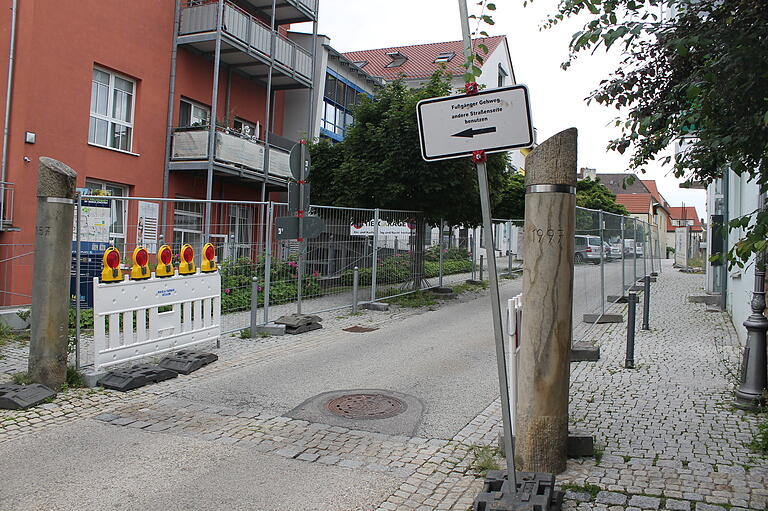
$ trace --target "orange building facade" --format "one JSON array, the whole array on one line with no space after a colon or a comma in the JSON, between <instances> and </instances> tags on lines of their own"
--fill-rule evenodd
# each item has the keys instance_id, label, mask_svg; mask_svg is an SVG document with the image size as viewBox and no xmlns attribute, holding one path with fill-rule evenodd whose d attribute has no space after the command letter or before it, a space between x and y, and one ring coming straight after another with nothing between
<instances>
[{"instance_id":1,"label":"orange building facade","mask_svg":"<svg viewBox=\"0 0 768 511\"><path fill-rule=\"evenodd\" d=\"M282 137L285 89L312 88L314 57L286 37L289 24L316 20L317 0L131 0L62 0L54 4L46 0L1 0L0 5L0 54L8 59L0 74L0 89L10 108L0 101L4 137L2 221L0 225L0 246L33 246L34 238L38 157L47 156L62 161L77 171L77 185L83 193L99 192L132 197L206 199L229 201L251 201L284 199L288 175L287 152L293 142ZM31 287L31 264L10 266L0 265L0 281L5 292L0 305L27 303ZM200 240L212 234L226 235L227 212L221 208L195 204L205 218ZM126 206L114 233L118 244L136 236L136 210ZM174 239L173 202L163 209L159 227L166 240ZM255 229L246 237L254 243L260 235ZM249 223L256 226L258 219L251 217Z\"/></svg>"}]
</instances>

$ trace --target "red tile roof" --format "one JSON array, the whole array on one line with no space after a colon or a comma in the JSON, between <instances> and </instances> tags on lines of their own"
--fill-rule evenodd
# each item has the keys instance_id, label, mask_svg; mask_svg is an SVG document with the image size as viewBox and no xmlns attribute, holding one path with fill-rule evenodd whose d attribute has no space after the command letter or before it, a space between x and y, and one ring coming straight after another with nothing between
<instances>
[{"instance_id":1,"label":"red tile roof","mask_svg":"<svg viewBox=\"0 0 768 511\"><path fill-rule=\"evenodd\" d=\"M668 219L667 226L667 232L673 232L676 228L676 226L672 225L671 220L681 220L685 219L689 220L693 220L693 225L690 226L690 230L699 232L703 231L704 227L701 223L695 207L691 206L685 207L669 207L671 219Z\"/></svg>"},{"instance_id":2,"label":"red tile roof","mask_svg":"<svg viewBox=\"0 0 768 511\"><path fill-rule=\"evenodd\" d=\"M348 52L343 55L353 62L365 61L368 63L361 68L371 75L383 77L389 80L394 80L402 74L414 78L422 78L431 76L443 64L452 75L462 75L466 70L461 66L464 62L462 41L443 42ZM506 36L495 36L486 38L480 38L473 40L476 48L478 44L485 44L488 48L488 56L504 41ZM386 67L392 60L387 53L398 52L407 57L407 62L397 67ZM449 62L439 63L434 62L438 55L445 52L451 52L456 53Z\"/></svg>"},{"instance_id":3,"label":"red tile roof","mask_svg":"<svg viewBox=\"0 0 768 511\"><path fill-rule=\"evenodd\" d=\"M636 214L648 214L651 206L651 194L616 194L616 202L624 205L629 213Z\"/></svg>"},{"instance_id":4,"label":"red tile roof","mask_svg":"<svg viewBox=\"0 0 768 511\"><path fill-rule=\"evenodd\" d=\"M669 206L663 197L658 190L655 180L640 180L646 187L652 195L654 200L667 210Z\"/></svg>"}]
</instances>

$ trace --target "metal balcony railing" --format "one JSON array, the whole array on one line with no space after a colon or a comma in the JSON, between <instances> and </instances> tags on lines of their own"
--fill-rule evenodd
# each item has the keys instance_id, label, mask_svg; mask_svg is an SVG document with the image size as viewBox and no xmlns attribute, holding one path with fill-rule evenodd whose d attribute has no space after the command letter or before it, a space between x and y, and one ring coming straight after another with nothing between
<instances>
[{"instance_id":1,"label":"metal balcony railing","mask_svg":"<svg viewBox=\"0 0 768 511\"><path fill-rule=\"evenodd\" d=\"M227 2L224 6L223 17L221 28L224 33L235 39L242 45L247 47L248 51L256 53L266 58L271 57L271 39L273 31L260 20L252 16L233 4ZM216 31L217 3L190 3L182 10L179 36ZM276 34L274 56L276 61L291 71L295 72L308 80L311 79L311 56L308 52L280 34ZM302 4L316 4L316 0L301 0Z\"/></svg>"},{"instance_id":2,"label":"metal balcony railing","mask_svg":"<svg viewBox=\"0 0 768 511\"><path fill-rule=\"evenodd\" d=\"M214 148L214 160L219 163L233 167L242 168L259 173L263 173L265 151L264 142L254 138L245 136L238 132L230 129L217 127ZM209 130L207 126L187 128L177 128L173 135L173 143L171 157L172 161L190 161L199 160L208 161L208 136ZM288 157L289 153L283 149L270 145L269 162L269 174L283 178L290 176Z\"/></svg>"}]
</instances>

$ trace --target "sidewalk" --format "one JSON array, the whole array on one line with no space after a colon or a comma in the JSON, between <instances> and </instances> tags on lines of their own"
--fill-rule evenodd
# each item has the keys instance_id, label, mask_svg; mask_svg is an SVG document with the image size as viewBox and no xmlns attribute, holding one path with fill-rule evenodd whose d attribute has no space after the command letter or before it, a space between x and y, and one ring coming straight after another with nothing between
<instances>
[{"instance_id":1,"label":"sidewalk","mask_svg":"<svg viewBox=\"0 0 768 511\"><path fill-rule=\"evenodd\" d=\"M467 510L483 483L471 468L477 445L496 445L500 424L498 400L491 395L474 396L490 405L449 439L385 435L299 420L246 407L226 408L185 398L178 392L192 383L223 377L236 368L258 368L290 352L320 353L341 328L357 324L378 327L383 331L412 317L429 326L430 311L398 309L391 312L329 317L325 329L295 337L222 343L219 361L191 375L123 394L100 390L72 390L61 394L55 401L25 412L0 411L0 473L6 474L0 498L0 509L48 509L109 508L121 502L124 509L210 509L221 503L229 509L283 509L289 502L299 508L324 510ZM740 350L733 327L725 314L705 311L705 305L687 303L686 294L700 291L703 276L679 273L668 265L652 288L651 331L637 330L635 370L624 370L625 324L596 325L588 334L601 348L601 361L571 364L571 422L595 434L600 460L572 460L557 482L567 489L565 509L705 511L764 510L768 501L768 461L745 448L759 422L755 416L731 409L733 369L738 366ZM462 303L445 304L453 314L467 308L472 297L461 297ZM502 281L502 291L510 293L519 281ZM615 305L615 311L625 313L626 305Z\"/></svg>"}]
</instances>

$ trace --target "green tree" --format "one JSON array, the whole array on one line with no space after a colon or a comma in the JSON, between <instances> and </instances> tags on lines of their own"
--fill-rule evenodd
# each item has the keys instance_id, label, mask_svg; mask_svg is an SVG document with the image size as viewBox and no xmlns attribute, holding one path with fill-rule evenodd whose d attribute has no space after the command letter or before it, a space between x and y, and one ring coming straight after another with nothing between
<instances>
[{"instance_id":1,"label":"green tree","mask_svg":"<svg viewBox=\"0 0 768 511\"><path fill-rule=\"evenodd\" d=\"M523 219L525 208L525 191L524 174L517 172L511 172L507 174L505 183L499 194L499 202L493 212L494 218L507 219Z\"/></svg>"},{"instance_id":2,"label":"green tree","mask_svg":"<svg viewBox=\"0 0 768 511\"><path fill-rule=\"evenodd\" d=\"M600 179L593 180L588 177L585 179L577 182L576 204L580 207L592 209L600 210L621 215L629 215L625 206L616 202L616 195L600 182Z\"/></svg>"},{"instance_id":3,"label":"green tree","mask_svg":"<svg viewBox=\"0 0 768 511\"><path fill-rule=\"evenodd\" d=\"M312 184L313 203L353 207L398 209L422 211L427 222L436 223L442 218L452 225L478 225L481 220L477 176L470 157L426 163L421 156L415 104L422 99L450 95L450 77L439 71L421 89L409 89L400 79L383 87L374 98L363 98L353 113L356 122L348 129L346 138L340 143L319 142L310 146L313 168L310 180ZM487 168L493 206L497 205L507 177L507 153L489 154Z\"/></svg>"},{"instance_id":4,"label":"green tree","mask_svg":"<svg viewBox=\"0 0 768 511\"><path fill-rule=\"evenodd\" d=\"M609 148L620 152L631 151L630 169L642 172L650 161L659 157L663 163L670 163L673 158L660 156L680 134L692 134L694 143L690 150L674 158L674 175L708 183L721 176L729 168L738 174L749 174L764 193L768 188L768 72L768 3L763 0L563 0L544 26L550 27L567 18L584 15L589 17L582 29L574 34L570 45L571 57L562 67L567 68L579 53L621 45L623 52L621 66L591 94L588 100L626 110L626 116L615 120L621 134L609 143ZM751 254L765 249L768 236L768 212L762 211L732 220L731 227L745 227L745 237L728 253L732 264L743 265Z\"/></svg>"}]
</instances>

